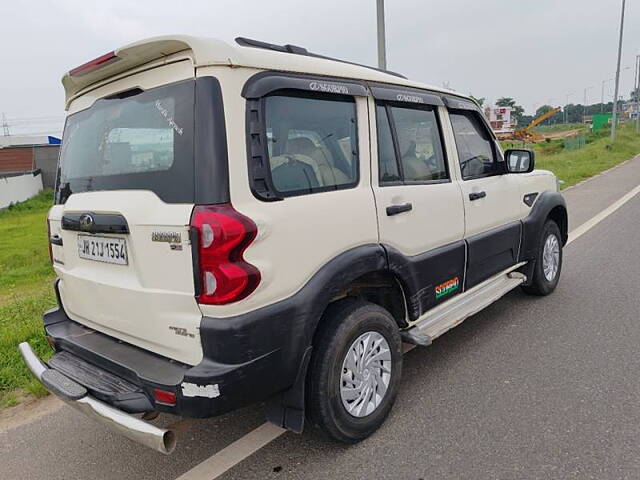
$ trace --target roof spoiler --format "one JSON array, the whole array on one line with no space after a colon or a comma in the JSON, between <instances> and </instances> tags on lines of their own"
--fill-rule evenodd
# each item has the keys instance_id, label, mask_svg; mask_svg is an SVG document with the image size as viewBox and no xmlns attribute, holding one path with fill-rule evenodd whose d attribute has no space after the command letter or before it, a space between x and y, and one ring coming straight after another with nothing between
<instances>
[{"instance_id":1,"label":"roof spoiler","mask_svg":"<svg viewBox=\"0 0 640 480\"><path fill-rule=\"evenodd\" d=\"M147 63L167 57L173 54L191 49L189 37L157 37L130 44L96 58L67 72L61 80L65 90L65 108L69 107L70 102L85 88L100 81Z\"/></svg>"}]
</instances>

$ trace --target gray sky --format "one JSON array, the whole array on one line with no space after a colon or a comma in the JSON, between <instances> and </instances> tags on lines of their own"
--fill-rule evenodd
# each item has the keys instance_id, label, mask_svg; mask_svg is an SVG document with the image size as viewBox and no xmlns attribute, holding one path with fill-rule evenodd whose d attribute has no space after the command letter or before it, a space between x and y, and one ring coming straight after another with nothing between
<instances>
[{"instance_id":1,"label":"gray sky","mask_svg":"<svg viewBox=\"0 0 640 480\"><path fill-rule=\"evenodd\" d=\"M375 0L235 0L116 0L96 2L85 0L51 0L33 1L3 0L0 9L0 36L2 43L0 86L0 111L5 113L13 133L60 133L63 119L63 93L59 78L65 71L126 43L153 35L177 33L211 36L230 40L237 36L246 36L272 42L298 44L312 51L372 65L376 63L375 20ZM448 84L450 88L494 101L501 96L512 96L529 112L544 103L563 104L567 93L573 93L569 102L582 103L585 87L595 87L588 91L588 103L600 102L602 80L614 77L621 0L539 0L532 2L517 0L386 0L388 67L416 80L436 85ZM622 72L620 93L627 97L633 86L635 55L640 54L640 1L628 0L622 65L632 67ZM608 82L605 90L606 98L613 98L613 82Z\"/></svg>"}]
</instances>

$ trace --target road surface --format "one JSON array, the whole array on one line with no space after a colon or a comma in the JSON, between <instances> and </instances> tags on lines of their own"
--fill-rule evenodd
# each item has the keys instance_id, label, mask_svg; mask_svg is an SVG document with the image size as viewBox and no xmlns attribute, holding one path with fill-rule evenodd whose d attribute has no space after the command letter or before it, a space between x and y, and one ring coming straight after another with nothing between
<instances>
[{"instance_id":1,"label":"road surface","mask_svg":"<svg viewBox=\"0 0 640 480\"><path fill-rule=\"evenodd\" d=\"M177 422L178 446L173 456L163 456L109 432L68 407L53 405L48 413L19 426L6 424L0 432L0 479L20 479L154 479L322 479L333 478L366 479L421 479L498 478L502 479L615 478L640 478L640 381L640 293L640 194L632 197L613 212L607 210L598 224L588 221L640 185L640 156L565 193L570 211L570 231L584 224L588 228L566 248L561 281L554 295L537 299L515 291L435 341L431 347L415 349L406 354L401 389L394 408L385 425L371 438L355 446L333 445L312 428L300 436L265 426L260 406L243 409L216 419ZM166 425L178 420L164 415L157 423ZM275 440L260 442L265 433ZM237 441L231 449L222 450Z\"/></svg>"}]
</instances>

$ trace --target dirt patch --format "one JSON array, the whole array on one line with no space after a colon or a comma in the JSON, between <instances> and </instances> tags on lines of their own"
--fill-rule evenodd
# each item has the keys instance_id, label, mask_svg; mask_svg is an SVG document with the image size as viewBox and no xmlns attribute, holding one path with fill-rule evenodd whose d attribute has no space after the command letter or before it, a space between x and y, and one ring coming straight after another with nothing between
<instances>
[{"instance_id":1,"label":"dirt patch","mask_svg":"<svg viewBox=\"0 0 640 480\"><path fill-rule=\"evenodd\" d=\"M556 139L567 138L571 137L576 136L583 130L580 129L576 129L572 130L561 132L546 134L542 136L546 139Z\"/></svg>"},{"instance_id":2,"label":"dirt patch","mask_svg":"<svg viewBox=\"0 0 640 480\"><path fill-rule=\"evenodd\" d=\"M53 395L37 399L30 397L22 399L20 404L14 407L5 408L0 410L0 432L18 427L22 425L30 423L39 418L55 411L62 407L64 403Z\"/></svg>"}]
</instances>

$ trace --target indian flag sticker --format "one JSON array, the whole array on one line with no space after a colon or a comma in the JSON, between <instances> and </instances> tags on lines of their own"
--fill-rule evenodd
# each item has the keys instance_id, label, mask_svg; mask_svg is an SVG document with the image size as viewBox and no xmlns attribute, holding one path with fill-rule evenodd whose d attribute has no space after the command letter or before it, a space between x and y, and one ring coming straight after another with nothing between
<instances>
[{"instance_id":1,"label":"indian flag sticker","mask_svg":"<svg viewBox=\"0 0 640 480\"><path fill-rule=\"evenodd\" d=\"M436 299L439 299L454 292L458 290L460 285L459 279L457 276L435 287L435 291Z\"/></svg>"}]
</instances>

